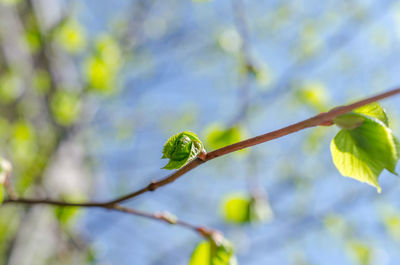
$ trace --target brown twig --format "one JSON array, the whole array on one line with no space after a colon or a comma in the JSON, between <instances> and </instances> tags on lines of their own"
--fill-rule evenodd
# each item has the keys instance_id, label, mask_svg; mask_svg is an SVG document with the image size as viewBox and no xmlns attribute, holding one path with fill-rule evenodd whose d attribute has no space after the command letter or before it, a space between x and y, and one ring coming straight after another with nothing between
<instances>
[{"instance_id":1,"label":"brown twig","mask_svg":"<svg viewBox=\"0 0 400 265\"><path fill-rule=\"evenodd\" d=\"M71 203L67 202L50 200L42 199L26 199L22 198L20 199L9 199L4 201L5 204L12 203L18 203L22 204L31 205L43 204L62 207L76 207L99 208L104 208L102 209L117 211L145 218L163 222L172 225L177 225L181 227L186 228L200 234L202 236L207 238L210 234L214 232L215 230L207 228L201 226L197 226L184 221L178 220L177 217L167 212L153 213L149 213L126 207L116 204L110 205L102 203ZM208 233L203 232L208 230Z\"/></svg>"},{"instance_id":2,"label":"brown twig","mask_svg":"<svg viewBox=\"0 0 400 265\"><path fill-rule=\"evenodd\" d=\"M153 191L174 181L189 171L206 162L215 158L243 149L266 142L285 136L310 127L321 125L325 126L328 124L333 124L332 120L336 117L351 111L357 108L374 102L386 98L393 96L400 93L400 87L356 102L351 104L335 108L328 112L318 114L310 118L283 128L233 144L213 151L208 153L205 159L203 160L197 158L180 169L160 180L151 182L148 186L129 194L116 199L109 202L110 204L119 203L138 196L146 192Z\"/></svg>"},{"instance_id":3,"label":"brown twig","mask_svg":"<svg viewBox=\"0 0 400 265\"><path fill-rule=\"evenodd\" d=\"M96 207L111 209L122 208L118 204L138 196L144 193L155 190L161 187L171 183L189 171L208 161L227 154L256 145L276 139L299 131L308 128L320 125L326 126L327 125L332 124L332 120L336 117L349 112L357 108L395 95L400 93L400 87L356 102L348 105L337 107L327 112L316 115L310 118L288 126L271 132L241 141L213 151L208 153L203 160L198 158L185 165L185 166L162 179L157 181L153 181L145 187L131 193L109 201L103 202L93 202L71 203L60 201L44 199L28 199L22 198L5 200L4 203L40 204L46 204L60 206L94 207Z\"/></svg>"}]
</instances>

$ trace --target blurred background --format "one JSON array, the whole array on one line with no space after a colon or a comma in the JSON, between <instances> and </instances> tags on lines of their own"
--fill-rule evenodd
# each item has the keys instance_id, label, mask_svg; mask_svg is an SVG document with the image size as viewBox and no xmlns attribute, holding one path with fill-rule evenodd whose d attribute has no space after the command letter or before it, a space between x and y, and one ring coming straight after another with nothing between
<instances>
[{"instance_id":1,"label":"blurred background","mask_svg":"<svg viewBox=\"0 0 400 265\"><path fill-rule=\"evenodd\" d=\"M50 197L73 201L110 199L128 193L170 173L162 168L167 162L161 159L163 143L173 134L186 130L195 131L210 150L302 120L322 111L399 86L400 82L400 3L394 0L308 1L192 0L69 1L21 0L0 0L0 154L13 162L12 182L17 192L26 197ZM380 178L383 193L377 194L375 188L340 175L331 162L329 144L338 129L333 127L307 129L298 133L214 160L190 172L172 184L125 203L129 207L150 212L167 211L188 222L218 229L234 244L239 264L291 264L295 265L330 264L391 265L400 261L400 210L398 178L385 171ZM167 265L188 264L192 251L201 238L192 232L178 227L105 210L6 205L0 208L0 264L22 265L63 264L120 264ZM381 102L388 113L394 133L399 136L400 98L395 97ZM244 211L250 207L256 209L250 217Z\"/></svg>"}]
</instances>

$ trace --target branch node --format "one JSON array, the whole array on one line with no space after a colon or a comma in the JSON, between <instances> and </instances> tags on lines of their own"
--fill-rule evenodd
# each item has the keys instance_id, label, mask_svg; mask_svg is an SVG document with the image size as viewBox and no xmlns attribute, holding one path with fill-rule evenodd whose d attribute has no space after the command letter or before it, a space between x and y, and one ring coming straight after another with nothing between
<instances>
[{"instance_id":1,"label":"branch node","mask_svg":"<svg viewBox=\"0 0 400 265\"><path fill-rule=\"evenodd\" d=\"M200 160L205 161L207 160L207 154L206 150L203 149L197 156Z\"/></svg>"},{"instance_id":2,"label":"branch node","mask_svg":"<svg viewBox=\"0 0 400 265\"><path fill-rule=\"evenodd\" d=\"M154 216L159 219L170 224L177 224L178 219L177 218L176 216L171 214L172 213L166 212L161 212L159 213L155 213Z\"/></svg>"},{"instance_id":3,"label":"branch node","mask_svg":"<svg viewBox=\"0 0 400 265\"><path fill-rule=\"evenodd\" d=\"M205 238L208 239L212 239L215 235L222 234L220 231L213 229L211 229L207 227L201 226L202 227L197 227L196 230L199 233Z\"/></svg>"},{"instance_id":4,"label":"branch node","mask_svg":"<svg viewBox=\"0 0 400 265\"><path fill-rule=\"evenodd\" d=\"M147 188L149 191L153 191L157 189L157 184L155 183L158 183L154 180L152 180L150 184L149 184Z\"/></svg>"}]
</instances>

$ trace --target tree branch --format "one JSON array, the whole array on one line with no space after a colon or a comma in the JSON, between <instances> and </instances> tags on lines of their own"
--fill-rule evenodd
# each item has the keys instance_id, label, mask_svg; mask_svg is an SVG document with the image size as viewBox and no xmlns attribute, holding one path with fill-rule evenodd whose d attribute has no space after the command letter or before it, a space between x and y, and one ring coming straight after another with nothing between
<instances>
[{"instance_id":1,"label":"tree branch","mask_svg":"<svg viewBox=\"0 0 400 265\"><path fill-rule=\"evenodd\" d=\"M227 146L213 151L207 154L203 159L197 158L190 162L180 169L162 179L157 181L153 181L147 186L136 191L110 201L102 202L94 202L72 203L61 201L45 199L31 199L21 198L13 199L11 198L4 201L5 204L10 203L33 204L44 204L58 206L94 207L116 210L133 214L153 219L164 219L154 215L143 213L117 205L120 203L128 200L150 191L154 191L161 187L171 183L186 173L206 162L221 156L246 148L276 139L299 131L308 128L320 125L325 126L333 124L332 120L337 117L360 107L395 95L400 93L400 87L356 102L351 104L337 107L327 112L319 114L307 119L280 129L242 141ZM188 227L192 226L182 222L176 224L179 224ZM199 230L193 226L192 229Z\"/></svg>"},{"instance_id":2,"label":"tree branch","mask_svg":"<svg viewBox=\"0 0 400 265\"><path fill-rule=\"evenodd\" d=\"M117 211L145 218L163 222L172 225L177 225L184 228L191 230L205 237L209 236L216 231L202 226L197 226L184 221L179 220L173 215L167 212L153 213L149 213L126 207L116 204L111 205L102 203L91 202L85 203L72 203L60 201L51 200L43 199L27 199L21 198L19 199L9 199L4 201L5 204L15 203L29 205L33 205L42 204L54 206L65 207L74 207L97 208L104 208L102 209Z\"/></svg>"},{"instance_id":3,"label":"tree branch","mask_svg":"<svg viewBox=\"0 0 400 265\"><path fill-rule=\"evenodd\" d=\"M208 161L227 154L243 149L266 142L285 136L310 127L321 125L321 126L332 125L332 120L338 116L342 115L362 106L393 96L400 93L400 87L356 102L348 105L337 107L327 112L316 115L310 118L277 130L242 141L221 148L208 153L203 160L198 158L192 161L180 169L158 181L153 181L146 187L129 194L108 202L110 204L119 203L138 196L146 192L153 191L174 181L186 173L204 163Z\"/></svg>"}]
</instances>

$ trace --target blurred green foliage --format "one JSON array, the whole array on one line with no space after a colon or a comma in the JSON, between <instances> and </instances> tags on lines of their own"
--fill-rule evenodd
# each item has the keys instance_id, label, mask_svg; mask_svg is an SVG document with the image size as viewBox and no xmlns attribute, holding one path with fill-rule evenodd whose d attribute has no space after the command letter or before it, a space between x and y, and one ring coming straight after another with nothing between
<instances>
[{"instance_id":1,"label":"blurred green foliage","mask_svg":"<svg viewBox=\"0 0 400 265\"><path fill-rule=\"evenodd\" d=\"M122 64L121 51L119 46L112 36L104 34L96 40L95 49L93 55L86 58L85 63L85 71L88 84L91 89L98 92L109 94L115 91L118 85L118 74Z\"/></svg>"},{"instance_id":2,"label":"blurred green foliage","mask_svg":"<svg viewBox=\"0 0 400 265\"><path fill-rule=\"evenodd\" d=\"M11 180L17 195L29 197L56 197L59 191L48 187L49 183L43 180L59 154L61 145L74 134L80 132L76 128L85 120L84 109L90 97L97 94L109 94L117 91L119 73L122 65L122 54L118 39L108 34L102 34L92 39L87 36L85 26L79 22L73 13L62 14L54 12L54 23L50 26L42 21L43 15L39 10L41 6L29 1L0 0L1 12L8 12L9 16L2 17L2 23L11 17L15 19L11 27L15 36L5 41L4 37L12 35L0 31L0 145L1 155L11 160L14 169ZM66 254L59 255L58 250L49 254L48 260L49 264L69 264L80 261L64 258L74 252L86 255L86 247L76 249L70 245L75 239L63 240L69 237L80 237L69 228L74 224L80 210L76 208L59 208L52 209L53 222L59 223L60 229L52 232L64 235L60 239L60 247L65 249ZM12 209L0 208L0 264L6 264L13 246L20 220L24 220L24 215L31 213L30 209L16 207ZM5 195L2 182L0 186L1 198ZM67 194L68 200L72 194Z\"/></svg>"},{"instance_id":3,"label":"blurred green foliage","mask_svg":"<svg viewBox=\"0 0 400 265\"><path fill-rule=\"evenodd\" d=\"M219 123L215 123L210 125L204 130L203 134L205 137L205 142L207 149L218 149L225 146L238 142L246 138L246 133L244 129L239 125L235 125L229 128Z\"/></svg>"},{"instance_id":4,"label":"blurred green foliage","mask_svg":"<svg viewBox=\"0 0 400 265\"><path fill-rule=\"evenodd\" d=\"M33 86L39 94L43 94L41 95L48 93L51 87L51 77L47 71L39 68L35 70L33 78Z\"/></svg>"},{"instance_id":5,"label":"blurred green foliage","mask_svg":"<svg viewBox=\"0 0 400 265\"><path fill-rule=\"evenodd\" d=\"M327 90L323 83L316 81L312 81L314 82L306 82L299 87L296 91L296 97L301 103L311 107L316 110L321 112L327 110L327 108L329 97Z\"/></svg>"},{"instance_id":6,"label":"blurred green foliage","mask_svg":"<svg viewBox=\"0 0 400 265\"><path fill-rule=\"evenodd\" d=\"M51 101L51 109L55 120L61 125L67 126L71 125L76 122L81 112L81 98L78 94L68 91L59 90L52 96Z\"/></svg>"},{"instance_id":7,"label":"blurred green foliage","mask_svg":"<svg viewBox=\"0 0 400 265\"><path fill-rule=\"evenodd\" d=\"M22 82L16 73L12 71L9 71L0 76L0 101L4 104L8 104L13 102L19 97L22 92Z\"/></svg>"},{"instance_id":8,"label":"blurred green foliage","mask_svg":"<svg viewBox=\"0 0 400 265\"><path fill-rule=\"evenodd\" d=\"M352 241L348 243L348 250L350 254L358 264L363 265L371 265L373 260L373 256L372 249L366 244L361 241Z\"/></svg>"},{"instance_id":9,"label":"blurred green foliage","mask_svg":"<svg viewBox=\"0 0 400 265\"><path fill-rule=\"evenodd\" d=\"M234 255L233 249L230 242L223 238L219 239L221 240L216 241L212 239L206 241L202 241L198 244L193 252L188 265L237 265L237 261Z\"/></svg>"},{"instance_id":10,"label":"blurred green foliage","mask_svg":"<svg viewBox=\"0 0 400 265\"><path fill-rule=\"evenodd\" d=\"M387 236L388 236L396 242L400 242L400 213L397 207L386 203L383 206L379 205L378 210L379 215L383 226L386 232Z\"/></svg>"},{"instance_id":11,"label":"blurred green foliage","mask_svg":"<svg viewBox=\"0 0 400 265\"><path fill-rule=\"evenodd\" d=\"M60 47L61 47L66 51L73 54L81 52L85 48L86 44L86 34L84 29L82 25L78 21L74 20L69 20L66 22L62 23L60 27L58 27L55 33L55 40Z\"/></svg>"},{"instance_id":12,"label":"blurred green foliage","mask_svg":"<svg viewBox=\"0 0 400 265\"><path fill-rule=\"evenodd\" d=\"M17 19L11 23L22 32L14 39L4 39L4 32L0 32L0 113L0 146L2 155L11 159L15 169L12 182L19 194L23 196L59 196L44 179L47 172L59 153L61 145L79 135L80 130L85 130L86 112L92 106L95 95L114 95L127 78L121 74L127 58L133 58L134 67L146 69L140 77L153 77L158 60L146 46L146 40L152 40L151 45L184 47L186 40L180 39L175 43L170 38L176 33L170 21L175 14L169 10L148 18L139 12L123 20L124 26L98 35L89 35L85 26L73 13L62 14L56 23L50 26L40 19L40 6L30 1L0 0L1 5L12 7L11 12L5 14ZM353 120L347 115L335 120L342 129L332 142L333 159L340 172L375 186L379 189L378 177L384 168L393 172L398 158L398 144L396 138L392 136L386 114L378 105L372 104L354 111ZM246 38L242 37L240 31L232 25L222 25L213 39L213 47L204 48L209 52L214 48L236 62L232 72L238 75L240 82L250 79L250 95L255 84L261 90L273 89L275 62L263 59L259 56L245 56L244 49ZM91 246L79 245L79 236L69 229L74 225L80 210L73 207L56 207L50 212L57 229L53 229L60 241L66 238L68 248L60 245L61 253L54 253L46 260L47 264L83 264L96 264L96 253ZM249 195L233 195L229 193L224 195L222 210L225 222L241 225L272 220L273 213L267 200ZM304 66L306 61L315 58L324 47L322 36L323 28L319 21L307 19L292 29L297 39L284 50L291 49L299 64ZM344 245L357 263L364 265L373 264L373 248L355 237L353 229L342 216L332 214L323 219L328 230L347 241ZM178 169L197 156L204 146L195 133L185 132L174 136L169 140L163 150L164 158L170 158L167 169ZM16 239L20 223L29 218L30 208L2 208L0 212L0 265L5 264ZM231 244L225 240L211 239L198 243L190 261L191 265L213 265L236 264ZM217 149L241 141L248 137L244 125L248 121L235 121L235 124L216 123L209 125L203 133L207 149ZM276 6L274 10L262 18L263 24L249 23L249 29L267 37L269 44L275 44L274 36L278 31L288 33L285 27L292 20L296 7L284 3ZM317 111L326 111L330 101L327 83L312 80L292 86L297 101ZM174 130L180 126L184 127L195 126L199 123L191 111L199 105L193 104L183 111L181 118L161 117L158 122L168 124L168 130ZM388 235L398 240L400 219L398 212L382 213L382 223ZM141 127L135 121L129 124L124 117L120 123L117 137L128 139L132 134L132 128ZM306 144L309 150L315 150L322 145L324 133L317 129L312 132ZM372 39L379 46L388 48L387 34L378 31ZM369 15L362 7L352 6L355 18L361 20ZM19 56L9 56L11 42L12 48L22 46L21 57L24 63L16 62ZM76 261L72 251L84 252L84 260ZM4 194L3 182L0 181L0 202ZM289 167L291 156L284 160L285 169ZM200 13L200 9L194 12L193 22ZM210 0L192 0L192 2L213 2ZM170 215L171 224L176 222L176 217ZM135 35L143 24L143 33ZM136 43L142 49L136 54ZM355 60L350 56L345 55L347 61ZM396 21L400 21L400 12L397 12ZM197 32L190 29L190 34L197 36ZM213 5L206 5L193 5L201 8ZM204 56L209 67L209 56ZM302 189L301 198L307 197ZM73 200L69 194L64 199ZM145 9L147 4L139 7ZM120 36L124 34L136 36ZM185 63L190 56L185 57Z\"/></svg>"},{"instance_id":13,"label":"blurred green foliage","mask_svg":"<svg viewBox=\"0 0 400 265\"><path fill-rule=\"evenodd\" d=\"M228 194L223 201L222 210L223 208L223 214L225 221L230 223L242 225L248 223L262 223L270 221L273 217L273 213L268 202L263 198L259 197L247 196L236 194Z\"/></svg>"}]
</instances>

